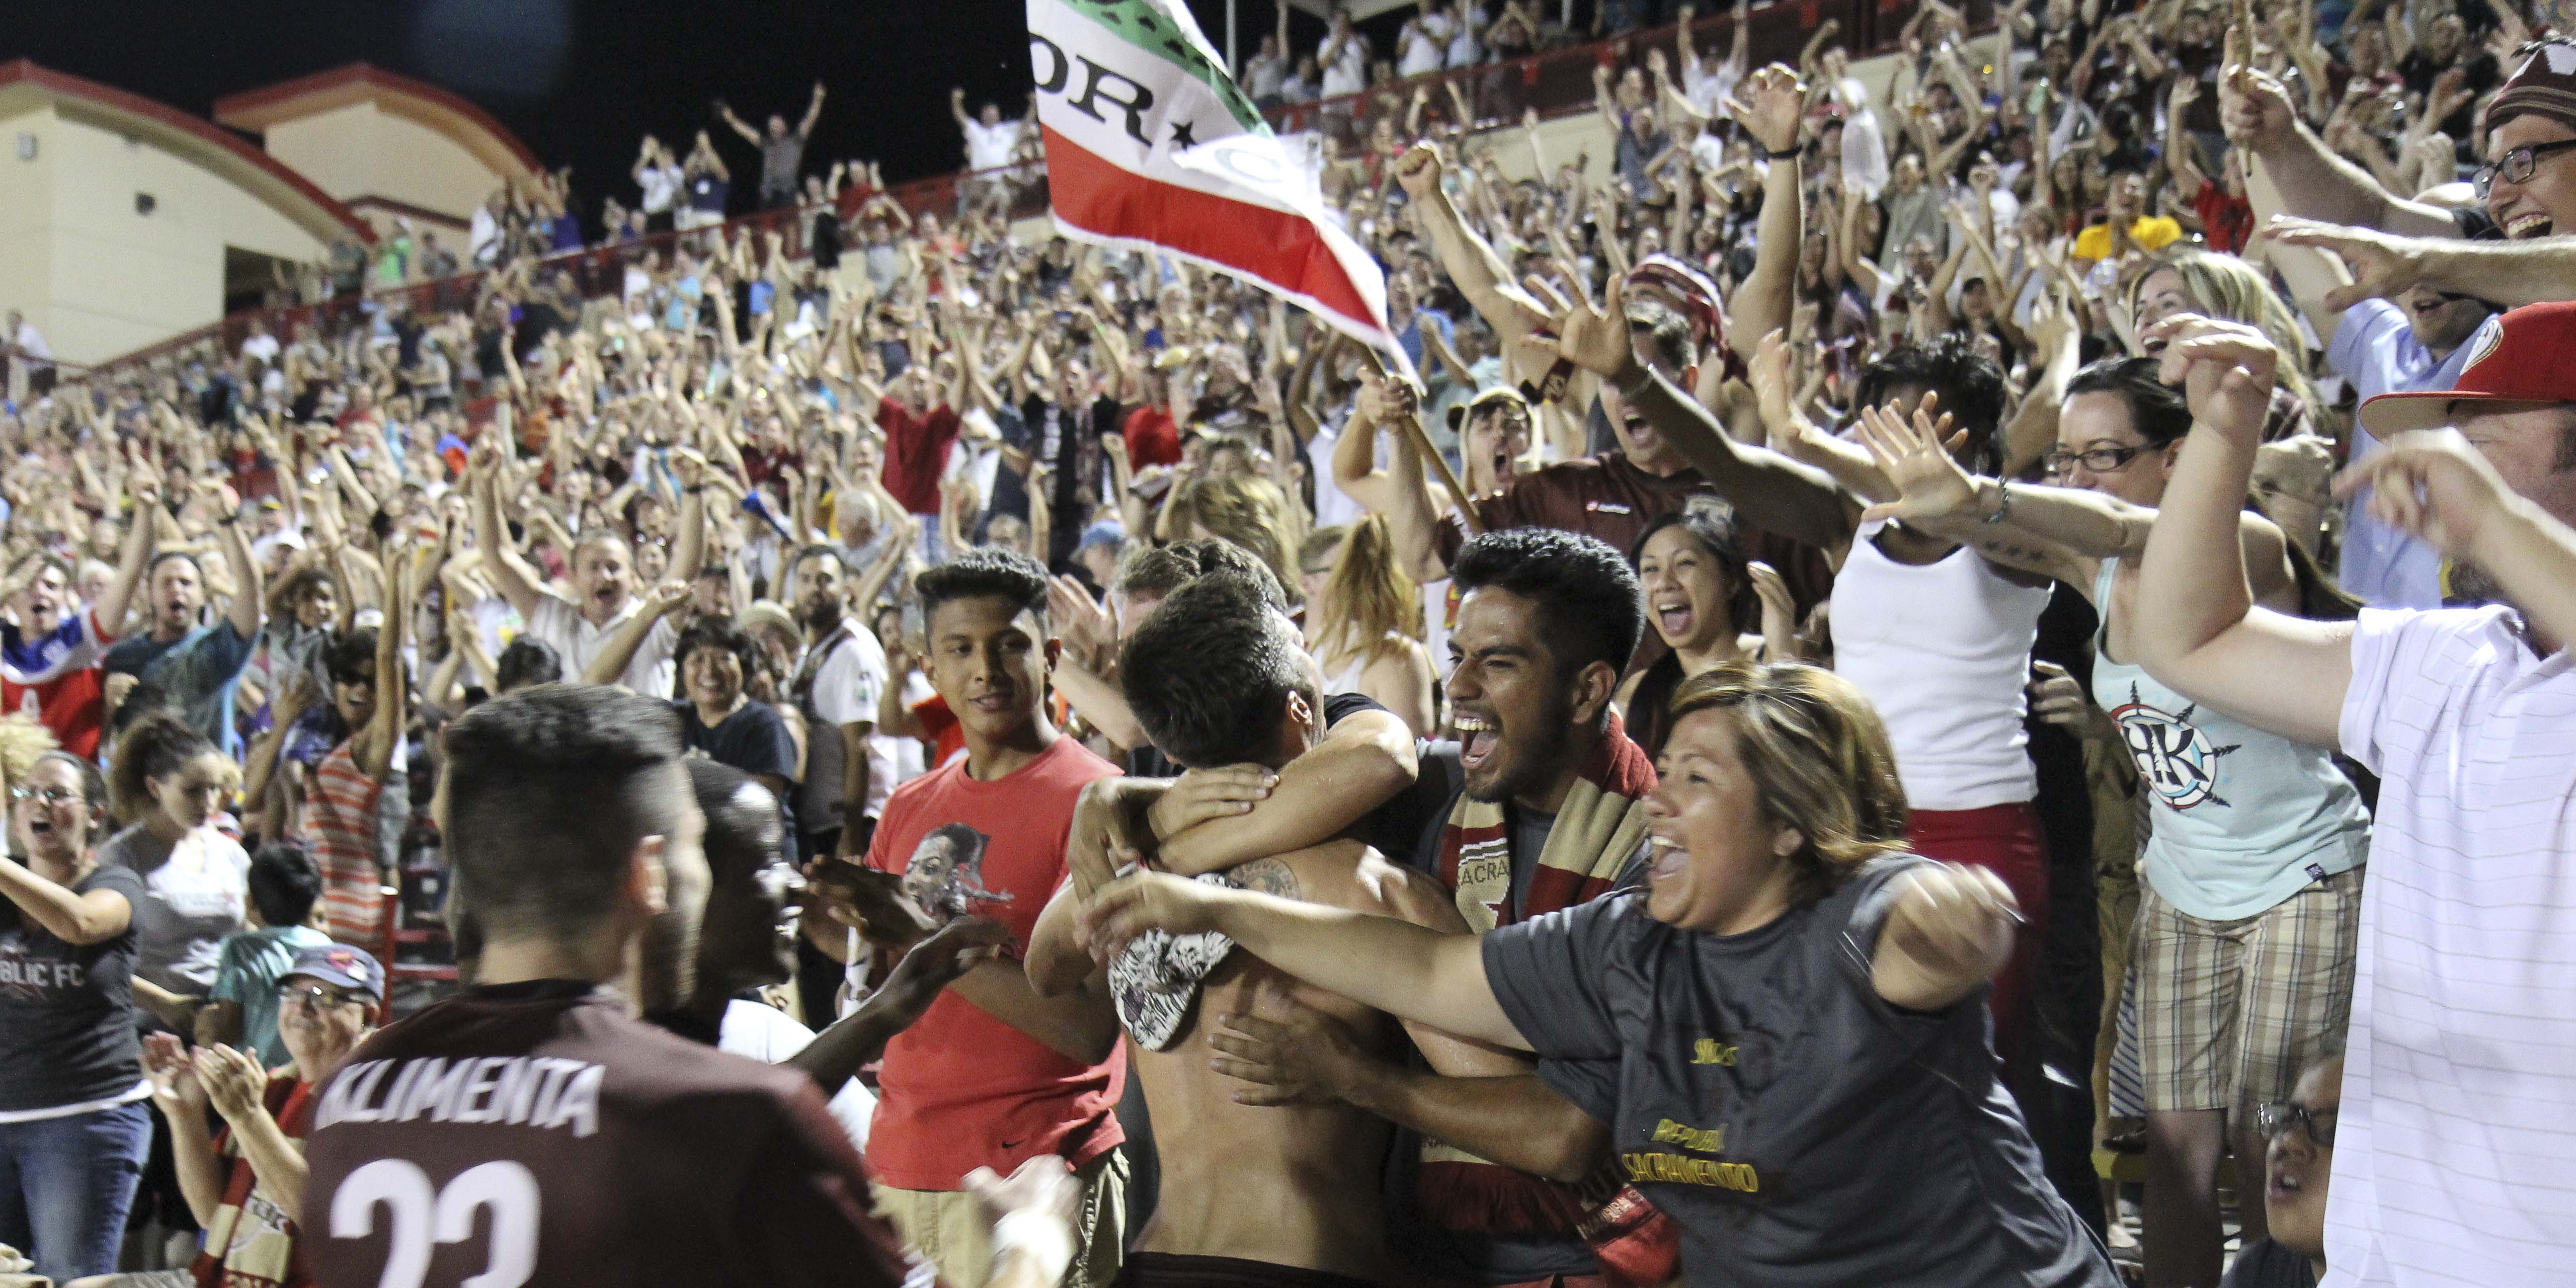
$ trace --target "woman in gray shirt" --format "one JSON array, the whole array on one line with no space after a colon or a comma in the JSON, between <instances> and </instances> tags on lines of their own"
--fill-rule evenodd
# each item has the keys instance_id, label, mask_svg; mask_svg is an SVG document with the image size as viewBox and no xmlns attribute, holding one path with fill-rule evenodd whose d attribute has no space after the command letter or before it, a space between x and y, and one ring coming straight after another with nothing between
<instances>
[{"instance_id":1,"label":"woman in gray shirt","mask_svg":"<svg viewBox=\"0 0 2576 1288\"><path fill-rule=\"evenodd\" d=\"M1623 1173L1683 1229L1685 1281L1697 1285L2018 1285L2030 1288L2110 1288L2118 1282L2105 1251L2049 1186L2016 1107L1997 1079L1983 1002L1988 980L2009 956L2016 914L2010 893L1992 874L1904 854L1905 804L1883 727L1854 686L1831 673L1799 665L1731 665L1691 678L1675 693L1660 786L1652 793L1646 886L1471 938L1145 872L1100 890L1083 923L1095 952L1113 951L1145 927L1218 932L1298 978L1399 1016L1539 1054L1539 1076L1603 1123Z\"/></svg>"}]
</instances>

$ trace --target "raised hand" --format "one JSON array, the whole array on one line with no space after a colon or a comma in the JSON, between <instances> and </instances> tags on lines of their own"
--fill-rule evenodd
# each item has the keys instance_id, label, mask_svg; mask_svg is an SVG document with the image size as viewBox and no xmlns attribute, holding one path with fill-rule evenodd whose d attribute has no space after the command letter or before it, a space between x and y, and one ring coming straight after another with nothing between
<instances>
[{"instance_id":1,"label":"raised hand","mask_svg":"<svg viewBox=\"0 0 2576 1288\"><path fill-rule=\"evenodd\" d=\"M2297 113L2288 92L2279 80L2250 66L2237 65L2224 70L2220 80L2222 129L2231 143L2260 148L2267 141L2283 138L2296 129Z\"/></svg>"},{"instance_id":2,"label":"raised hand","mask_svg":"<svg viewBox=\"0 0 2576 1288\"><path fill-rule=\"evenodd\" d=\"M197 1078L204 1085L208 1102L229 1122L237 1125L255 1114L262 1112L268 1074L255 1057L221 1044L210 1047L198 1047L194 1053Z\"/></svg>"},{"instance_id":3,"label":"raised hand","mask_svg":"<svg viewBox=\"0 0 2576 1288\"><path fill-rule=\"evenodd\" d=\"M1806 85L1799 80L1794 70L1776 62L1749 74L1729 93L1722 106L1766 152L1784 152L1797 144Z\"/></svg>"},{"instance_id":4,"label":"raised hand","mask_svg":"<svg viewBox=\"0 0 2576 1288\"><path fill-rule=\"evenodd\" d=\"M2159 377L2169 384L2183 383L2196 425L2204 425L2247 447L2258 444L2267 418L2278 358L2277 350L2259 329L2239 323L2220 321L2191 314L2178 314L2158 322L2141 335L2142 342L2163 341Z\"/></svg>"},{"instance_id":5,"label":"raised hand","mask_svg":"<svg viewBox=\"0 0 2576 1288\"><path fill-rule=\"evenodd\" d=\"M2328 293L2322 302L2328 310L2343 311L2371 298L2392 298L2415 286L2421 280L2426 248L2420 240L2393 236L2370 229L2342 226L2276 214L2263 231L2265 236L2283 244L2327 250L2345 263L2355 280Z\"/></svg>"},{"instance_id":6,"label":"raised hand","mask_svg":"<svg viewBox=\"0 0 2576 1288\"><path fill-rule=\"evenodd\" d=\"M1598 307L1581 298L1569 300L1546 280L1532 275L1524 283L1532 295L1553 309L1552 334L1534 331L1523 343L1544 356L1531 369L1546 370L1560 356L1615 383L1637 363L1622 305L1623 282L1614 277L1607 285L1605 305Z\"/></svg>"},{"instance_id":7,"label":"raised hand","mask_svg":"<svg viewBox=\"0 0 2576 1288\"><path fill-rule=\"evenodd\" d=\"M1966 514L1975 507L1979 489L1976 480L1960 467L1945 448L1941 428L1919 407L1909 422L1893 403L1883 408L1862 408L1860 436L1880 471L1900 490L1899 500L1871 505L1864 513L1863 520L1930 520Z\"/></svg>"},{"instance_id":8,"label":"raised hand","mask_svg":"<svg viewBox=\"0 0 2576 1288\"><path fill-rule=\"evenodd\" d=\"M2513 505L2513 494L2491 463L2454 429L2397 435L2384 449L2343 471L2334 484L2334 495L2347 499L2367 488L2372 493L2366 509L2379 521L2419 539L2453 559L2475 559L2480 539Z\"/></svg>"},{"instance_id":9,"label":"raised hand","mask_svg":"<svg viewBox=\"0 0 2576 1288\"><path fill-rule=\"evenodd\" d=\"M154 1098L168 1115L175 1110L203 1115L208 1103L208 1095L204 1084L198 1078L193 1060L176 1034L157 1032L143 1036L142 1061Z\"/></svg>"},{"instance_id":10,"label":"raised hand","mask_svg":"<svg viewBox=\"0 0 2576 1288\"><path fill-rule=\"evenodd\" d=\"M1436 148L1427 142L1416 142L1397 159L1395 170L1397 181L1410 198L1417 200L1429 200L1439 191L1442 178L1442 162Z\"/></svg>"}]
</instances>

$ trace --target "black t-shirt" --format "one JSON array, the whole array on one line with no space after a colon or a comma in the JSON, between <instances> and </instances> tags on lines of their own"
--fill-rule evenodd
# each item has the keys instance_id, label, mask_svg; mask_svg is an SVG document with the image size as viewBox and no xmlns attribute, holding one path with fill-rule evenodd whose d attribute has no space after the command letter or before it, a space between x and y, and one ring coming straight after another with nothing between
<instances>
[{"instance_id":1,"label":"black t-shirt","mask_svg":"<svg viewBox=\"0 0 2576 1288\"><path fill-rule=\"evenodd\" d=\"M681 720L684 746L714 761L752 775L774 775L793 784L796 779L795 745L783 719L772 705L749 700L711 728L702 722L693 702L671 699L670 705ZM790 838L797 835L789 799L793 792L781 794L780 804Z\"/></svg>"},{"instance_id":2,"label":"black t-shirt","mask_svg":"<svg viewBox=\"0 0 2576 1288\"><path fill-rule=\"evenodd\" d=\"M701 1046L632 1018L616 993L579 981L549 980L469 989L367 1039L319 1092L307 1138L309 1219L302 1245L319 1284L378 1284L401 1249L427 1261L399 1282L453 1288L473 1277L567 1288L669 1282L715 1285L900 1285L911 1267L899 1237L870 1211L868 1172L807 1075Z\"/></svg>"},{"instance_id":3,"label":"black t-shirt","mask_svg":"<svg viewBox=\"0 0 2576 1288\"><path fill-rule=\"evenodd\" d=\"M2310 1260L2267 1238L2245 1245L2220 1283L2220 1288L2315 1288L2316 1278Z\"/></svg>"},{"instance_id":4,"label":"black t-shirt","mask_svg":"<svg viewBox=\"0 0 2576 1288\"><path fill-rule=\"evenodd\" d=\"M2018 1285L2024 1288L2117 1288L2108 1254L2051 1187L2017 1108L1997 1077L1982 990L1939 1013L1902 1012L1877 996L1869 970L1899 874L1926 861L1906 855L1871 861L1831 895L1746 934L1722 936L1679 930L1649 918L1642 893L1622 893L1489 932L1482 944L1486 975L1503 1010L1541 1057L1539 1076L1610 1128L1626 1176L1683 1230L1685 1279L1693 1285Z\"/></svg>"},{"instance_id":5,"label":"black t-shirt","mask_svg":"<svg viewBox=\"0 0 2576 1288\"><path fill-rule=\"evenodd\" d=\"M0 1112L21 1112L114 1099L133 1090L143 1079L130 983L137 956L137 936L133 927L110 939L86 946L69 944L35 922L13 902L0 897ZM140 907L145 892L141 876L121 865L103 862L69 888L77 896L105 888L125 897L130 907Z\"/></svg>"}]
</instances>

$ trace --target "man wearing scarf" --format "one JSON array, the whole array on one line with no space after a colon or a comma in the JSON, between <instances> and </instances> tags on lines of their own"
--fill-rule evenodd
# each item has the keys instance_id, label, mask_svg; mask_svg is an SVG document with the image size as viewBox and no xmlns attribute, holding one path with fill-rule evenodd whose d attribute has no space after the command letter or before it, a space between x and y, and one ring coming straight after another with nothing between
<instances>
[{"instance_id":1,"label":"man wearing scarf","mask_svg":"<svg viewBox=\"0 0 2576 1288\"><path fill-rule=\"evenodd\" d=\"M1448 681L1458 740L1418 743L1419 792L1446 793L1447 808L1432 808L1411 856L1390 856L1439 878L1477 934L1609 894L1639 854L1646 828L1642 799L1655 784L1654 770L1611 708L1611 694L1645 627L1639 587L1624 557L1599 539L1559 529L1525 526L1468 540L1451 567L1462 595ZM1660 1284L1671 1278L1676 1241L1662 1216L1596 1164L1607 1162L1606 1129L1537 1077L1453 1078L1368 1057L1299 1015L1283 1025L1236 1017L1253 1042L1219 1044L1252 1081L1268 1083L1278 1095L1343 1099L1402 1126L1388 1176L1389 1240L1429 1278L1453 1284L1562 1286Z\"/></svg>"}]
</instances>

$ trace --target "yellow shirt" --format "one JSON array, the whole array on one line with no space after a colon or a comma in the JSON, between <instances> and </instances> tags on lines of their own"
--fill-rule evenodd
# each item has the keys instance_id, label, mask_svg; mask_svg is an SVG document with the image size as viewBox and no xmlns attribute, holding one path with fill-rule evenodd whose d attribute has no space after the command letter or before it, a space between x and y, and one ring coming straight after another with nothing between
<instances>
[{"instance_id":1,"label":"yellow shirt","mask_svg":"<svg viewBox=\"0 0 2576 1288\"><path fill-rule=\"evenodd\" d=\"M2139 246L2152 252L2180 239L2184 233L2177 221L2168 217L2140 217L2130 226L2130 239ZM2076 259L2097 260L2109 257L2112 241L2110 227L2106 224L2087 226L2078 233L2073 246L2072 255Z\"/></svg>"}]
</instances>

